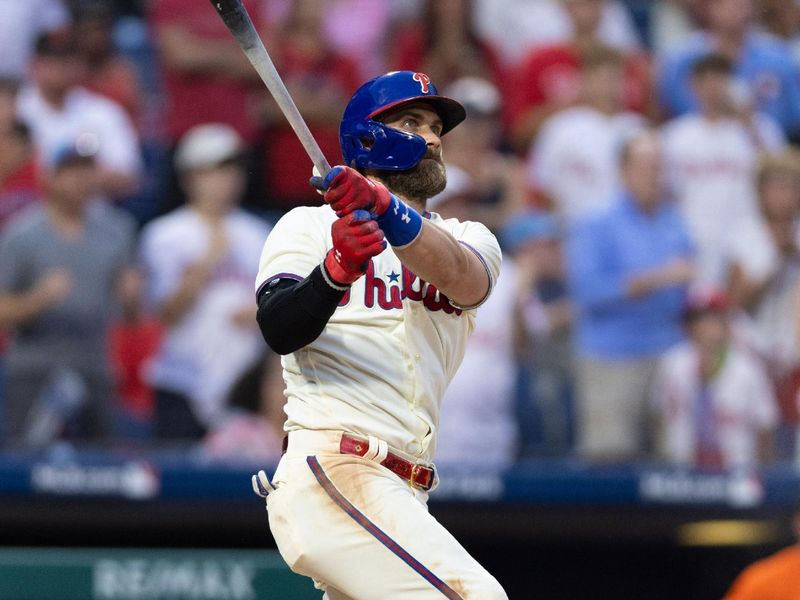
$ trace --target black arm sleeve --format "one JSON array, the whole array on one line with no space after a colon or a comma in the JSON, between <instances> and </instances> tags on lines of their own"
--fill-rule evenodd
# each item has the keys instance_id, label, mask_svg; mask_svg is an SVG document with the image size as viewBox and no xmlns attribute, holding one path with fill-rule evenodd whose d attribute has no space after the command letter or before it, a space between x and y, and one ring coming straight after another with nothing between
<instances>
[{"instance_id":1,"label":"black arm sleeve","mask_svg":"<svg viewBox=\"0 0 800 600\"><path fill-rule=\"evenodd\" d=\"M311 343L321 334L346 291L334 289L326 283L321 271L322 267L318 265L307 278L300 282L288 279L276 279L259 290L257 320L263 337L272 350L281 355L289 354Z\"/></svg>"}]
</instances>

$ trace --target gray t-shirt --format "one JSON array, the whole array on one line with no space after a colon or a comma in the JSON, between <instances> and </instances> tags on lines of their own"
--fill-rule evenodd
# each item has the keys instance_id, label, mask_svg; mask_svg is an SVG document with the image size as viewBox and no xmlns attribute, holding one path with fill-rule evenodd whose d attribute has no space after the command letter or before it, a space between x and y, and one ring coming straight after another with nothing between
<instances>
[{"instance_id":1,"label":"gray t-shirt","mask_svg":"<svg viewBox=\"0 0 800 600\"><path fill-rule=\"evenodd\" d=\"M44 206L36 205L9 223L0 240L0 293L20 293L30 290L46 272L57 269L67 270L72 279L72 290L65 299L16 329L9 357L9 365L33 367L46 365L59 357L69 363L77 360L76 366L85 367L96 361L96 367L103 368L106 364L108 327L118 307L116 285L122 269L132 263L135 229L132 219L118 209L97 202L88 209L86 233L78 239L67 240L56 231L48 216Z\"/></svg>"}]
</instances>

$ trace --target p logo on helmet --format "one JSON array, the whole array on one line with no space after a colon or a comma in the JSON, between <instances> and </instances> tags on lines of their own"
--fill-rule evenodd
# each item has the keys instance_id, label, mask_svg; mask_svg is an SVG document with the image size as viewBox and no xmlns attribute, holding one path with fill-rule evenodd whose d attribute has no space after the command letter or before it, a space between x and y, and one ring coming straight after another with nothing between
<instances>
[{"instance_id":1,"label":"p logo on helmet","mask_svg":"<svg viewBox=\"0 0 800 600\"><path fill-rule=\"evenodd\" d=\"M429 94L429 84L432 82L429 76L423 73L418 72L413 75L412 79L420 83L421 90L423 94Z\"/></svg>"},{"instance_id":2,"label":"p logo on helmet","mask_svg":"<svg viewBox=\"0 0 800 600\"><path fill-rule=\"evenodd\" d=\"M463 121L466 115L464 107L453 99L438 95L437 89L426 74L412 71L394 71L368 81L357 90L346 107L339 130L341 149L345 164L354 168L402 171L415 167L427 152L427 144L421 136L388 127L380 121L381 117L408 104L421 103L429 105L442 119L442 136Z\"/></svg>"}]
</instances>

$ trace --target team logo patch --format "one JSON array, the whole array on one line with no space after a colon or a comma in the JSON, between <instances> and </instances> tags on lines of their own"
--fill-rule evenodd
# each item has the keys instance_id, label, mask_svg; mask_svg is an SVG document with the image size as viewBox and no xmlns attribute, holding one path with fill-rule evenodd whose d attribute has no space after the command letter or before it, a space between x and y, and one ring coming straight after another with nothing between
<instances>
[{"instance_id":1,"label":"team logo patch","mask_svg":"<svg viewBox=\"0 0 800 600\"><path fill-rule=\"evenodd\" d=\"M413 75L412 79L420 84L422 93L425 94L429 93L429 87L431 80L429 76L420 72L418 72Z\"/></svg>"}]
</instances>

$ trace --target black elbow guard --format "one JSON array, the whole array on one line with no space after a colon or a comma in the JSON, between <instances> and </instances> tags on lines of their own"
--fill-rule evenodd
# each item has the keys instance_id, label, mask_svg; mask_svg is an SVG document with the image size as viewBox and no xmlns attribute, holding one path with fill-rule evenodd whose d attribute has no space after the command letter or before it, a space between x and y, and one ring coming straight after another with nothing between
<instances>
[{"instance_id":1,"label":"black elbow guard","mask_svg":"<svg viewBox=\"0 0 800 600\"><path fill-rule=\"evenodd\" d=\"M281 355L289 354L314 341L321 333L344 295L344 291L332 289L326 282L321 272L321 267L317 267L303 282L287 279L280 279L269 283L259 293L257 319L263 337L272 350Z\"/></svg>"}]
</instances>

